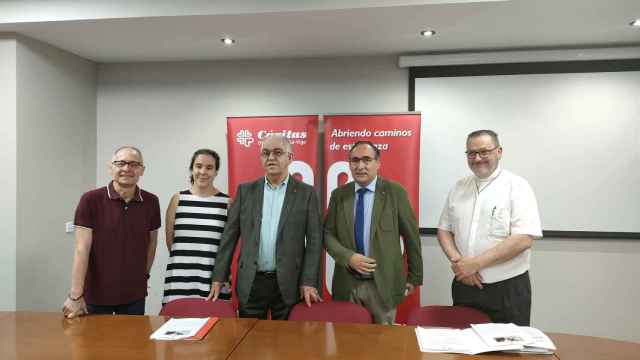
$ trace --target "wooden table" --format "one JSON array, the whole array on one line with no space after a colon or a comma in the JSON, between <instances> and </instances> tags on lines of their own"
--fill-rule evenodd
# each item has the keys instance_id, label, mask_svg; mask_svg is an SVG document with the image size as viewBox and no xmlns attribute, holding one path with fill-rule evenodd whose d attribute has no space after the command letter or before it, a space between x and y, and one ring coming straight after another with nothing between
<instances>
[{"instance_id":1,"label":"wooden table","mask_svg":"<svg viewBox=\"0 0 640 360\"><path fill-rule=\"evenodd\" d=\"M423 353L419 350L413 326L397 326L312 322L280 321L259 321L231 355L230 360L276 359L280 360L351 359L371 360L375 359L392 360L416 359L459 360L509 360L513 359L558 360L552 355L525 355L500 353L474 356L458 354Z\"/></svg>"},{"instance_id":2,"label":"wooden table","mask_svg":"<svg viewBox=\"0 0 640 360\"><path fill-rule=\"evenodd\" d=\"M162 325L168 318L160 316L88 316L69 320L62 317L61 313L39 313L18 312L14 313L0 313L0 360L17 359L111 359L115 360L138 359L226 359L243 338L256 323L256 319L221 319L203 341L153 341L149 339L150 334Z\"/></svg>"},{"instance_id":3,"label":"wooden table","mask_svg":"<svg viewBox=\"0 0 640 360\"><path fill-rule=\"evenodd\" d=\"M560 360L575 360L592 359L615 360L636 360L640 359L640 343L627 342L597 337L562 334L551 333L549 335L557 348L556 355Z\"/></svg>"},{"instance_id":4,"label":"wooden table","mask_svg":"<svg viewBox=\"0 0 640 360\"><path fill-rule=\"evenodd\" d=\"M258 359L281 360L333 359L384 360L422 359L433 360L579 360L587 359L626 360L640 359L640 344L594 337L549 333L558 348L556 355L528 355L495 353L473 356L454 354L423 353L419 351L413 326L394 326L284 321L260 321L252 319L221 319L203 341L149 341L150 334L162 325L168 318L159 316L121 316L93 315L71 320L64 319L60 313L0 312L0 359L178 359L186 360L207 359L254 360Z\"/></svg>"}]
</instances>

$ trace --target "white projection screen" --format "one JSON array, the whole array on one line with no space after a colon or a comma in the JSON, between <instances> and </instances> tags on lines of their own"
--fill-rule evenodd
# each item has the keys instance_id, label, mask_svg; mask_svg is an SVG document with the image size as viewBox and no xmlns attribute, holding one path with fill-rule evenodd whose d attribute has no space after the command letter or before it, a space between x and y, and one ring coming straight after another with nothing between
<instances>
[{"instance_id":1,"label":"white projection screen","mask_svg":"<svg viewBox=\"0 0 640 360\"><path fill-rule=\"evenodd\" d=\"M640 233L640 61L634 61L630 69L611 71L591 71L583 66L576 72L546 73L536 64L537 73L526 73L526 66L513 67L515 74L478 75L472 66L460 67L474 74L437 76L437 71L428 71L428 77L422 77L413 71L415 111L422 113L420 227L432 230L436 227L447 194L457 179L471 174L464 155L466 135L476 129L491 129L497 132L504 150L501 166L527 179L536 193L544 231L557 233L570 232L601 236L637 238ZM564 68L571 69L570 63L563 63Z\"/></svg>"}]
</instances>

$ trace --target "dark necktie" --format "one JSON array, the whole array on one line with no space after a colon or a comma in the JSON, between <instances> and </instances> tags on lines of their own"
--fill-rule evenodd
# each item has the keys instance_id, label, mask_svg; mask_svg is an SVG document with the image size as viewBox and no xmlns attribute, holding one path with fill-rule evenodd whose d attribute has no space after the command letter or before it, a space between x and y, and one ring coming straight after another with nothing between
<instances>
[{"instance_id":1,"label":"dark necktie","mask_svg":"<svg viewBox=\"0 0 640 360\"><path fill-rule=\"evenodd\" d=\"M355 236L356 248L357 252L363 255L365 254L364 235L364 196L368 189L366 188L360 188L357 192L358 196L357 197L355 217L355 226L354 224Z\"/></svg>"}]
</instances>

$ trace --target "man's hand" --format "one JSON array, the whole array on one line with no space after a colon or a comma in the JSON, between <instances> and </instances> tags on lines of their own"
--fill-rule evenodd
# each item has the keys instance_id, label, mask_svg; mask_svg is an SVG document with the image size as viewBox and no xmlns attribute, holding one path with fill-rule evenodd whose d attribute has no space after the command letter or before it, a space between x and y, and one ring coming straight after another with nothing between
<instances>
[{"instance_id":1,"label":"man's hand","mask_svg":"<svg viewBox=\"0 0 640 360\"><path fill-rule=\"evenodd\" d=\"M350 257L349 262L349 266L354 270L361 274L366 275L373 273L375 270L376 265L376 261L373 259L357 253L355 253Z\"/></svg>"},{"instance_id":2,"label":"man's hand","mask_svg":"<svg viewBox=\"0 0 640 360\"><path fill-rule=\"evenodd\" d=\"M410 283L406 283L405 286L405 296L409 296L410 295L415 291L415 287L414 285Z\"/></svg>"},{"instance_id":3,"label":"man's hand","mask_svg":"<svg viewBox=\"0 0 640 360\"><path fill-rule=\"evenodd\" d=\"M456 277L456 279L460 281L462 279L470 276L477 273L480 269L480 265L475 257L463 257L456 262L452 263L451 267Z\"/></svg>"},{"instance_id":4,"label":"man's hand","mask_svg":"<svg viewBox=\"0 0 640 360\"><path fill-rule=\"evenodd\" d=\"M468 286L475 286L481 289L483 288L481 275L478 273L476 273L468 277L460 279L459 281Z\"/></svg>"},{"instance_id":5,"label":"man's hand","mask_svg":"<svg viewBox=\"0 0 640 360\"><path fill-rule=\"evenodd\" d=\"M322 302L322 300L318 293L317 289L313 287L309 286L301 286L301 297L305 302L308 307L310 307L312 303L317 302Z\"/></svg>"},{"instance_id":6,"label":"man's hand","mask_svg":"<svg viewBox=\"0 0 640 360\"><path fill-rule=\"evenodd\" d=\"M67 297L64 302L62 310L63 314L66 318L73 318L87 314L88 312L84 298L80 298L75 301Z\"/></svg>"},{"instance_id":7,"label":"man's hand","mask_svg":"<svg viewBox=\"0 0 640 360\"><path fill-rule=\"evenodd\" d=\"M480 267L478 263L475 258L465 257L451 258L451 267L455 275L457 280L468 286L473 286L477 287L481 290L483 288L481 275L479 273Z\"/></svg>"},{"instance_id":8,"label":"man's hand","mask_svg":"<svg viewBox=\"0 0 640 360\"><path fill-rule=\"evenodd\" d=\"M213 281L211 286L211 290L206 300L209 301L215 301L217 300L221 290L222 284L221 282Z\"/></svg>"}]
</instances>

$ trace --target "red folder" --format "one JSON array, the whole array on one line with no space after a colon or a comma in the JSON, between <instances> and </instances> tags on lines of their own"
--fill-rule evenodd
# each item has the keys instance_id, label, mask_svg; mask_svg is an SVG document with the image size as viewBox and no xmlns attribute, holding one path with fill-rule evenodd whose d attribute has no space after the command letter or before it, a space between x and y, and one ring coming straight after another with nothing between
<instances>
[{"instance_id":1,"label":"red folder","mask_svg":"<svg viewBox=\"0 0 640 360\"><path fill-rule=\"evenodd\" d=\"M218 322L219 318L217 317L210 317L208 321L201 327L195 335L184 339L185 340L202 340L207 334L214 325Z\"/></svg>"}]
</instances>

